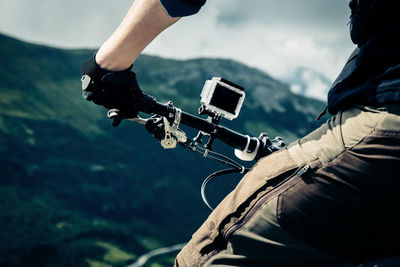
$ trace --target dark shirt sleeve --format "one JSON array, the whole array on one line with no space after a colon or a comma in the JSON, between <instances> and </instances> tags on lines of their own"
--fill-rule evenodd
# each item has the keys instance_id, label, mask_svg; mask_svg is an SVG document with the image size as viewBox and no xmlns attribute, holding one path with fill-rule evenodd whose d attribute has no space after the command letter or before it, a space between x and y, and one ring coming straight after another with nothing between
<instances>
[{"instance_id":1,"label":"dark shirt sleeve","mask_svg":"<svg viewBox=\"0 0 400 267\"><path fill-rule=\"evenodd\" d=\"M189 16L197 13L205 3L207 1L205 0L160 0L161 3L171 17L178 17Z\"/></svg>"}]
</instances>

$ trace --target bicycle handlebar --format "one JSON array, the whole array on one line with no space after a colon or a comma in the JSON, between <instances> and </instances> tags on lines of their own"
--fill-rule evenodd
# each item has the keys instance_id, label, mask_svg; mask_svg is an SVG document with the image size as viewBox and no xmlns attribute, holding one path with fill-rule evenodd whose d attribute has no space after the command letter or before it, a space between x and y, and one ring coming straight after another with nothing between
<instances>
[{"instance_id":1,"label":"bicycle handlebar","mask_svg":"<svg viewBox=\"0 0 400 267\"><path fill-rule=\"evenodd\" d=\"M256 138L251 138L247 135L243 135L237 132L220 125L215 124L206 119L201 118L193 115L182 110L181 114L180 123L195 129L199 130L208 134L214 134L216 138L217 138L226 144L234 148L242 151L246 149L246 148L250 151L254 151L257 147L258 142ZM174 118L176 109L172 106L167 104L163 104L156 101L151 95L143 94L139 101L139 107L140 111L149 114L156 114L170 119Z\"/></svg>"}]
</instances>

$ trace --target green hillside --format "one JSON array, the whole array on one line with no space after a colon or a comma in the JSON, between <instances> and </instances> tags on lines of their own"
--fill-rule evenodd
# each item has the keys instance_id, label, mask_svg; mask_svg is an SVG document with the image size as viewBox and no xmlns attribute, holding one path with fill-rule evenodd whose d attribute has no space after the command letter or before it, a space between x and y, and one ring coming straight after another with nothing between
<instances>
[{"instance_id":1,"label":"green hillside","mask_svg":"<svg viewBox=\"0 0 400 267\"><path fill-rule=\"evenodd\" d=\"M104 109L82 100L80 88L80 64L94 52L87 50L65 50L30 44L0 35L0 175L0 266L123 266L149 250L186 241L206 217L209 210L202 204L199 189L203 178L220 167L180 148L173 151L165 151L142 127L126 121L118 128L111 127ZM268 132L271 136L280 135L292 140L317 126L313 119L323 107L323 103L294 95L289 91L288 86L273 79L264 73L234 61L219 59L197 59L185 61L172 60L143 55L136 62L134 67L143 90L161 101L172 100L176 105L195 113L199 105L199 94L205 80L215 76L222 76L245 87L247 94L244 107L238 119L224 124L246 134L257 135L262 131ZM223 178L211 186L209 193L217 197L210 199L215 203L220 196L217 192L227 193L240 177ZM160 265L170 265L171 261L163 260ZM219 145L220 150L229 151L225 145Z\"/></svg>"}]
</instances>

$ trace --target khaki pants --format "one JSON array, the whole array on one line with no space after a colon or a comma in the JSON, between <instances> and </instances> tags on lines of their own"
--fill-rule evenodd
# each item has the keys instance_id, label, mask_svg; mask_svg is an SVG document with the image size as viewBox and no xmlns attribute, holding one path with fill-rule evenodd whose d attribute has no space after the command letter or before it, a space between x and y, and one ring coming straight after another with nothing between
<instances>
[{"instance_id":1,"label":"khaki pants","mask_svg":"<svg viewBox=\"0 0 400 267\"><path fill-rule=\"evenodd\" d=\"M398 107L373 108L360 106L341 112L334 116L318 129L293 143L287 148L272 154L258 161L252 169L244 177L235 189L225 198L193 236L177 257L175 265L180 267L185 266L191 267L198 266L356 266L346 262L341 258L314 248L283 229L278 220L280 209L278 201L282 201L281 196L299 184L304 183L301 176L310 169L315 169L331 163L341 155L355 146L359 145L367 136L376 131L393 133L400 136L400 119ZM363 170L354 170L358 172Z\"/></svg>"}]
</instances>

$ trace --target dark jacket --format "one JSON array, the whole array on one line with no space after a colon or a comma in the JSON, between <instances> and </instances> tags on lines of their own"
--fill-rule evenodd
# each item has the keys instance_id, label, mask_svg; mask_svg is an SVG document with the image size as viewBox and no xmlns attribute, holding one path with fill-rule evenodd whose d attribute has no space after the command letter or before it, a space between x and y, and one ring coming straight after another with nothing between
<instances>
[{"instance_id":1,"label":"dark jacket","mask_svg":"<svg viewBox=\"0 0 400 267\"><path fill-rule=\"evenodd\" d=\"M364 105L379 106L395 103L400 103L400 37L400 1L392 0L354 0L350 2L352 13L350 27L352 41L359 46L353 53L343 70L334 83L328 94L328 110L331 114L335 114L339 111L350 107L356 104Z\"/></svg>"}]
</instances>

